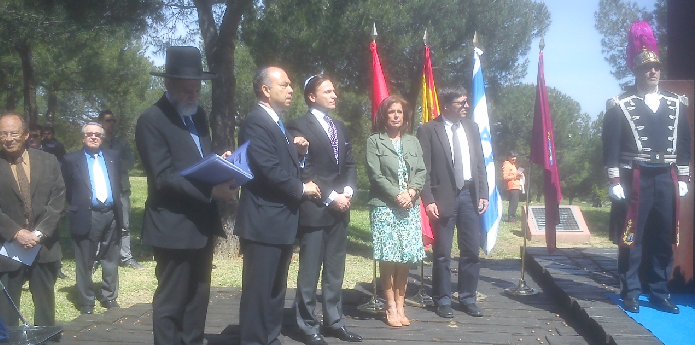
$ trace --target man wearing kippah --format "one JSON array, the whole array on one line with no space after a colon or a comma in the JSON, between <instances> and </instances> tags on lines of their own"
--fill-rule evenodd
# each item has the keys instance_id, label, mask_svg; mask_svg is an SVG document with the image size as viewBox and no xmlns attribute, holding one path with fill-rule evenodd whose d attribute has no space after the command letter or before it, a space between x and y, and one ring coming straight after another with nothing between
<instances>
[{"instance_id":1,"label":"man wearing kippah","mask_svg":"<svg viewBox=\"0 0 695 345\"><path fill-rule=\"evenodd\" d=\"M319 74L311 77L305 82L304 99L309 108L308 113L288 123L287 128L296 137L305 137L310 144L301 175L302 181L315 181L323 192L320 198L303 200L300 206L298 237L300 249L295 306L295 315L298 325L304 336L305 345L327 345L322 336L336 337L347 342L359 342L363 339L358 335L346 329L342 307L342 285L344 276L348 227L351 201L357 180L356 163L353 157L346 126L342 122L329 116L329 112L335 109L337 97L333 83L326 75ZM317 285L319 278L321 274L323 317L322 325L315 313Z\"/></svg>"},{"instance_id":2,"label":"man wearing kippah","mask_svg":"<svg viewBox=\"0 0 695 345\"><path fill-rule=\"evenodd\" d=\"M639 296L642 292L642 283L650 287L649 306L665 312L677 314L680 309L671 301L667 286L673 263L672 244L677 240L679 197L685 196L688 192L690 153L690 132L686 116L687 98L659 88L661 65L658 55L658 49L652 30L646 22L637 22L630 28L627 51L627 63L635 77L635 85L628 87L623 94L608 100L603 126L603 148L609 183L609 195L613 201L610 220L612 239L619 244L618 269L624 309L635 314L639 312ZM640 282L639 273L643 255L646 257L644 270L646 281Z\"/></svg>"}]
</instances>

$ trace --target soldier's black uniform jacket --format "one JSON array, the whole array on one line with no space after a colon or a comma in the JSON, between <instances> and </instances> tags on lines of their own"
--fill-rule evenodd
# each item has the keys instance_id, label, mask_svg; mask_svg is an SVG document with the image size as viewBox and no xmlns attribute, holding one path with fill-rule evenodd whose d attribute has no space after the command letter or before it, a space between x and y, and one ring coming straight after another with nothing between
<instances>
[{"instance_id":1,"label":"soldier's black uniform jacket","mask_svg":"<svg viewBox=\"0 0 695 345\"><path fill-rule=\"evenodd\" d=\"M632 85L621 95L607 101L607 111L604 118L602 135L604 156L604 162L607 169L609 179L620 178L620 169L631 169L634 161L641 165L652 166L667 166L676 163L679 179L687 180L689 175L690 149L690 132L686 113L688 98L666 91L658 91L660 105L655 113L645 104L644 95L640 93L636 87ZM622 186L627 189L631 186Z\"/></svg>"}]
</instances>

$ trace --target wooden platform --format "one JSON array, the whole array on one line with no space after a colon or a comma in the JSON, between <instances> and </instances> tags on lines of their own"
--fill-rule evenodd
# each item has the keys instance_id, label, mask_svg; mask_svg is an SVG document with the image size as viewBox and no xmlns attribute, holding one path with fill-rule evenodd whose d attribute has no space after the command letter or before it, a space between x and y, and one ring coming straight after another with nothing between
<instances>
[{"instance_id":1,"label":"wooden platform","mask_svg":"<svg viewBox=\"0 0 695 345\"><path fill-rule=\"evenodd\" d=\"M365 338L363 344L383 344L387 343L420 344L590 344L586 333L576 326L567 312L557 304L549 293L543 291L538 296L511 298L502 291L517 284L520 276L520 260L483 260L478 291L488 295L487 301L478 304L485 312L485 317L474 318L456 310L458 304L454 303L455 315L454 319L444 319L437 316L434 311L415 307L407 307L406 311L412 322L411 326L397 329L386 326L381 318L359 312L356 307L370 298L371 284L366 284L344 291L344 307L347 327ZM110 310L100 315L84 315L64 325L65 331L61 340L61 344L152 344L152 310L150 304L141 304L128 308ZM208 344L237 344L240 289L216 287L212 291L205 332ZM289 290L285 305L285 326L281 340L283 344L301 344L300 337L292 323L291 306L295 291ZM408 296L414 295L418 287L414 280L418 279L419 269L412 269ZM431 286L430 276L431 266L425 266L426 288ZM525 280L529 286L539 289L538 284L528 275ZM328 344L343 344L339 339L327 338Z\"/></svg>"},{"instance_id":2,"label":"wooden platform","mask_svg":"<svg viewBox=\"0 0 695 345\"><path fill-rule=\"evenodd\" d=\"M633 320L609 300L605 293L619 293L619 282L617 274L617 248L589 248L559 249L549 256L546 248L529 248L527 257L528 269L539 283L543 286L545 292L551 295L566 314L571 316L578 328L590 334L589 341L596 344L622 344L637 345L662 343L647 330Z\"/></svg>"}]
</instances>

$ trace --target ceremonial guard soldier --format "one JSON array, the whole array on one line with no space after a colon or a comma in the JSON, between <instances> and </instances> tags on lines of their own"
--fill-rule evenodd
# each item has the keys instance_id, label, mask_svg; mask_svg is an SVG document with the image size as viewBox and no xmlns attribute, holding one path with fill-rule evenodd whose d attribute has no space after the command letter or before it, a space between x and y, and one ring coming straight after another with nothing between
<instances>
[{"instance_id":1,"label":"ceremonial guard soldier","mask_svg":"<svg viewBox=\"0 0 695 345\"><path fill-rule=\"evenodd\" d=\"M604 158L609 180L609 195L613 200L610 219L612 239L619 244L618 269L624 308L633 313L639 312L638 296L643 292L638 273L643 254L646 258L643 269L645 281L650 290L649 306L671 313L679 313L678 307L671 302L667 286L673 263L672 244L677 241L679 196L684 197L688 191L690 152L690 132L686 116L687 98L659 88L661 65L658 55L658 48L651 29L646 22L637 22L630 28L627 51L627 63L635 76L635 85L626 88L624 93L609 100L603 124L603 144Z\"/></svg>"}]
</instances>

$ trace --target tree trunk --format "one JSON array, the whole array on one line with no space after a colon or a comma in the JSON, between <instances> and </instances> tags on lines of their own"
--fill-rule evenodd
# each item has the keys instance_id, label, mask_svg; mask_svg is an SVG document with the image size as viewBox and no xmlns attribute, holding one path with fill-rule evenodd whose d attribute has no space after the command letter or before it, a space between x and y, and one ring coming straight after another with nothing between
<instances>
[{"instance_id":1,"label":"tree trunk","mask_svg":"<svg viewBox=\"0 0 695 345\"><path fill-rule=\"evenodd\" d=\"M218 77L212 80L212 108L210 114L210 119L213 143L213 149L218 153L235 149L235 121L234 100L236 81L234 73L234 61L235 41L242 14L246 8L252 4L252 0L228 0L226 10L218 32L214 19L212 9L212 2L208 0L194 0L198 12L200 32L203 38L206 60L212 73L216 73ZM233 233L238 205L238 198L234 198L230 202L218 202L221 219L227 239L218 239L215 250L216 255L233 256L239 256L239 240Z\"/></svg>"},{"instance_id":2,"label":"tree trunk","mask_svg":"<svg viewBox=\"0 0 695 345\"><path fill-rule=\"evenodd\" d=\"M21 61L23 73L24 91L24 120L30 125L37 124L38 113L38 109L36 101L36 88L31 48L26 40L14 46L14 48L19 54Z\"/></svg>"},{"instance_id":3,"label":"tree trunk","mask_svg":"<svg viewBox=\"0 0 695 345\"><path fill-rule=\"evenodd\" d=\"M5 88L6 98L6 102L4 110L11 111L15 109L16 105L16 100L14 96L15 95L14 90L14 85L12 75L14 73L6 73L4 69L0 69L0 84Z\"/></svg>"},{"instance_id":4,"label":"tree trunk","mask_svg":"<svg viewBox=\"0 0 695 345\"><path fill-rule=\"evenodd\" d=\"M55 119L55 112L58 104L58 100L56 92L56 88L54 85L50 85L47 89L47 105L45 117L45 121L44 126L53 126Z\"/></svg>"}]
</instances>

